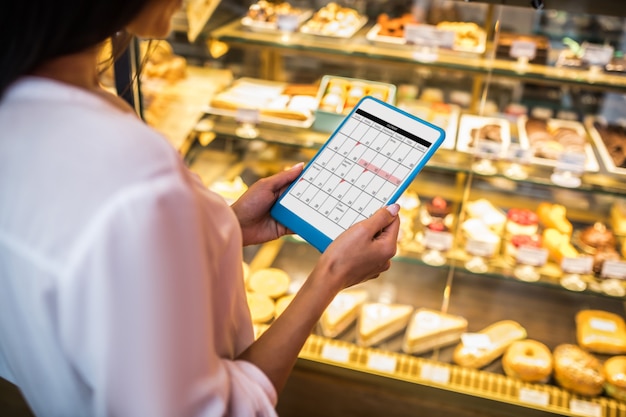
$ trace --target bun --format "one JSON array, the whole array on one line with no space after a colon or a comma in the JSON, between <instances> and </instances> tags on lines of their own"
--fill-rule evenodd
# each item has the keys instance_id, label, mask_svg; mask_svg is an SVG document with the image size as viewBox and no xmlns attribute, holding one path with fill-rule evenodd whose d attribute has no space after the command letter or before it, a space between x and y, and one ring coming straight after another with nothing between
<instances>
[{"instance_id":1,"label":"bun","mask_svg":"<svg viewBox=\"0 0 626 417\"><path fill-rule=\"evenodd\" d=\"M557 382L560 386L573 392L585 396L597 396L602 392L605 379L602 372L602 366L597 358L575 345L569 344L563 344L556 347L553 353L554 363L554 375Z\"/></svg>"},{"instance_id":2,"label":"bun","mask_svg":"<svg viewBox=\"0 0 626 417\"><path fill-rule=\"evenodd\" d=\"M477 333L485 335L489 338L489 346L485 347L466 346L463 342L456 347L453 354L453 359L455 363L461 366L477 369L487 365L503 354L510 344L517 340L526 338L526 330L517 322L510 320L504 320L492 324Z\"/></svg>"},{"instance_id":3,"label":"bun","mask_svg":"<svg viewBox=\"0 0 626 417\"><path fill-rule=\"evenodd\" d=\"M512 343L506 351L503 357L502 364L504 372L509 376L520 379L526 382L547 382L553 370L553 360L551 350L544 344L535 340L520 340Z\"/></svg>"},{"instance_id":4,"label":"bun","mask_svg":"<svg viewBox=\"0 0 626 417\"><path fill-rule=\"evenodd\" d=\"M581 310L576 314L577 341L579 345L585 349L598 353L609 354L621 354L626 353L626 325L623 318L616 314L600 310Z\"/></svg>"},{"instance_id":5,"label":"bun","mask_svg":"<svg viewBox=\"0 0 626 417\"><path fill-rule=\"evenodd\" d=\"M626 356L615 356L608 359L603 366L603 374L605 378L605 390L608 395L621 401L626 401Z\"/></svg>"},{"instance_id":6,"label":"bun","mask_svg":"<svg viewBox=\"0 0 626 417\"><path fill-rule=\"evenodd\" d=\"M287 292L290 282L290 277L286 272L278 268L266 268L255 271L251 274L248 280L248 289L254 292L266 295L271 298L277 298L283 295Z\"/></svg>"}]
</instances>

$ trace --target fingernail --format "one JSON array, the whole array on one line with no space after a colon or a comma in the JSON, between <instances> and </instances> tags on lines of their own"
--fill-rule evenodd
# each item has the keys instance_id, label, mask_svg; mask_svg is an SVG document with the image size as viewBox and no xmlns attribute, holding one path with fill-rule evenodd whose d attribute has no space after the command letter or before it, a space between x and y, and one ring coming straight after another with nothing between
<instances>
[{"instance_id":1,"label":"fingernail","mask_svg":"<svg viewBox=\"0 0 626 417\"><path fill-rule=\"evenodd\" d=\"M392 216L396 216L398 214L400 207L398 203L387 206L386 208L388 211Z\"/></svg>"},{"instance_id":2,"label":"fingernail","mask_svg":"<svg viewBox=\"0 0 626 417\"><path fill-rule=\"evenodd\" d=\"M302 168L304 164L304 162L300 162L296 164L291 167L290 170L293 170Z\"/></svg>"}]
</instances>

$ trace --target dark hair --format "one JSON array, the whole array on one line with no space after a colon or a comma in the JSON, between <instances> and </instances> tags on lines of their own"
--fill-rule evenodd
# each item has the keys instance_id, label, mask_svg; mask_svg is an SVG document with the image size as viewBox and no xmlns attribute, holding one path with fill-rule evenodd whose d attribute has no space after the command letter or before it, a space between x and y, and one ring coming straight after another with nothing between
<instances>
[{"instance_id":1,"label":"dark hair","mask_svg":"<svg viewBox=\"0 0 626 417\"><path fill-rule=\"evenodd\" d=\"M26 1L10 1L3 5L0 16L0 98L11 83L21 76L31 72L47 60L74 53L99 44L116 33L123 30L150 0L30 0Z\"/></svg>"}]
</instances>

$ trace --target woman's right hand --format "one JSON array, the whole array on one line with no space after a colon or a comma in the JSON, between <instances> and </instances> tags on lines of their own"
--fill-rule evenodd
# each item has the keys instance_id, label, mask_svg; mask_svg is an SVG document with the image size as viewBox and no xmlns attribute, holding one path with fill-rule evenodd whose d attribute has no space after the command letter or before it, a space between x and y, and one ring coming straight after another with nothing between
<instances>
[{"instance_id":1,"label":"woman's right hand","mask_svg":"<svg viewBox=\"0 0 626 417\"><path fill-rule=\"evenodd\" d=\"M396 253L400 221L398 216L399 204L394 204L380 209L369 218L354 225L344 232L330 244L320 258L310 277L315 280L320 279L326 281L326 285L332 284L337 291L376 277L381 273L389 269L391 263L391 259Z\"/></svg>"}]
</instances>

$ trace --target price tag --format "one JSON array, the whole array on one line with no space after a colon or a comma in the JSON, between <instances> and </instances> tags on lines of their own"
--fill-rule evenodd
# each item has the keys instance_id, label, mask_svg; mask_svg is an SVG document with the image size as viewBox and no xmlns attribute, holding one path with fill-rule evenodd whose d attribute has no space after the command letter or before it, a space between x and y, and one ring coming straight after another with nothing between
<instances>
[{"instance_id":1,"label":"price tag","mask_svg":"<svg viewBox=\"0 0 626 417\"><path fill-rule=\"evenodd\" d=\"M469 238L467 242L465 248L466 252L472 255L477 256L486 257L490 257L494 255L496 250L496 244L493 242L483 241Z\"/></svg>"},{"instance_id":2,"label":"price tag","mask_svg":"<svg viewBox=\"0 0 626 417\"><path fill-rule=\"evenodd\" d=\"M538 248L527 246L521 246L518 250L516 254L516 258L517 262L522 264L534 266L543 266L547 262L548 254L547 250L542 248Z\"/></svg>"},{"instance_id":3,"label":"price tag","mask_svg":"<svg viewBox=\"0 0 626 417\"><path fill-rule=\"evenodd\" d=\"M603 263L601 272L601 276L605 278L626 279L626 261L618 261L608 260Z\"/></svg>"},{"instance_id":4,"label":"price tag","mask_svg":"<svg viewBox=\"0 0 626 417\"><path fill-rule=\"evenodd\" d=\"M349 360L350 353L348 348L329 344L325 344L322 349L321 356L325 359L340 363L347 363Z\"/></svg>"},{"instance_id":5,"label":"price tag","mask_svg":"<svg viewBox=\"0 0 626 417\"><path fill-rule=\"evenodd\" d=\"M584 42L582 45L583 53L582 57L583 61L587 62L591 65L596 66L604 66L608 64L613 59L614 49L611 45L595 44Z\"/></svg>"},{"instance_id":6,"label":"price tag","mask_svg":"<svg viewBox=\"0 0 626 417\"><path fill-rule=\"evenodd\" d=\"M519 143L511 143L505 152L505 156L507 160L511 161L525 164L529 162L531 157L533 153L532 149L522 147Z\"/></svg>"},{"instance_id":7,"label":"price tag","mask_svg":"<svg viewBox=\"0 0 626 417\"><path fill-rule=\"evenodd\" d=\"M238 108L235 115L236 122L244 123L257 124L260 118L260 110L256 109Z\"/></svg>"},{"instance_id":8,"label":"price tag","mask_svg":"<svg viewBox=\"0 0 626 417\"><path fill-rule=\"evenodd\" d=\"M576 152L562 152L556 162L556 170L573 172L576 173L583 173L585 168L586 156L584 153Z\"/></svg>"},{"instance_id":9,"label":"price tag","mask_svg":"<svg viewBox=\"0 0 626 417\"><path fill-rule=\"evenodd\" d=\"M576 399L571 399L569 406L572 413L587 417L602 417L602 409L601 405L587 401Z\"/></svg>"},{"instance_id":10,"label":"price tag","mask_svg":"<svg viewBox=\"0 0 626 417\"><path fill-rule=\"evenodd\" d=\"M491 347L492 343L488 335L481 333L465 333L461 335L462 342L465 347L477 349L488 349Z\"/></svg>"},{"instance_id":11,"label":"price tag","mask_svg":"<svg viewBox=\"0 0 626 417\"><path fill-rule=\"evenodd\" d=\"M537 46L535 42L526 40L516 40L512 42L511 47L509 53L510 56L517 59L522 58L527 58L529 61L535 58L536 54Z\"/></svg>"},{"instance_id":12,"label":"price tag","mask_svg":"<svg viewBox=\"0 0 626 417\"><path fill-rule=\"evenodd\" d=\"M397 363L396 358L391 356L375 353L371 353L368 357L367 367L373 370L391 373L395 372Z\"/></svg>"},{"instance_id":13,"label":"price tag","mask_svg":"<svg viewBox=\"0 0 626 417\"><path fill-rule=\"evenodd\" d=\"M577 274L588 274L592 272L593 262L593 258L589 256L573 257L564 257L561 262L561 268L564 272L568 273Z\"/></svg>"},{"instance_id":14,"label":"price tag","mask_svg":"<svg viewBox=\"0 0 626 417\"><path fill-rule=\"evenodd\" d=\"M299 22L299 18L297 14L277 14L277 26L280 31L289 32L293 32L297 29Z\"/></svg>"},{"instance_id":15,"label":"price tag","mask_svg":"<svg viewBox=\"0 0 626 417\"><path fill-rule=\"evenodd\" d=\"M476 157L484 159L496 159L501 155L503 150L502 145L500 142L491 141L482 139L479 139L476 143L474 150Z\"/></svg>"},{"instance_id":16,"label":"price tag","mask_svg":"<svg viewBox=\"0 0 626 417\"><path fill-rule=\"evenodd\" d=\"M522 387L519 391L519 398L520 402L540 406L548 406L550 397L547 392L543 392L528 388Z\"/></svg>"},{"instance_id":17,"label":"price tag","mask_svg":"<svg viewBox=\"0 0 626 417\"><path fill-rule=\"evenodd\" d=\"M437 29L436 26L420 24L406 24L404 30L406 44L413 44L422 46L437 47L452 49L456 38L456 32Z\"/></svg>"},{"instance_id":18,"label":"price tag","mask_svg":"<svg viewBox=\"0 0 626 417\"><path fill-rule=\"evenodd\" d=\"M420 372L420 376L422 379L440 384L448 384L450 380L450 372L449 368L442 366L430 364L424 364L421 368Z\"/></svg>"},{"instance_id":19,"label":"price tag","mask_svg":"<svg viewBox=\"0 0 626 417\"><path fill-rule=\"evenodd\" d=\"M426 228L424 238L424 244L427 248L441 251L445 251L449 250L452 246L453 241L453 237L451 233L447 232L433 231Z\"/></svg>"}]
</instances>

